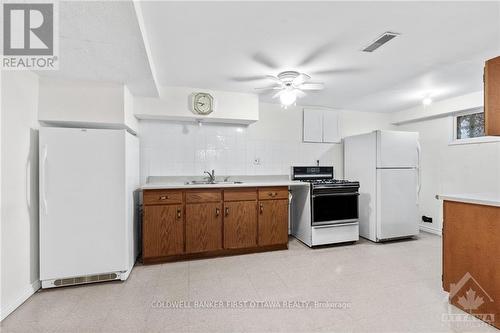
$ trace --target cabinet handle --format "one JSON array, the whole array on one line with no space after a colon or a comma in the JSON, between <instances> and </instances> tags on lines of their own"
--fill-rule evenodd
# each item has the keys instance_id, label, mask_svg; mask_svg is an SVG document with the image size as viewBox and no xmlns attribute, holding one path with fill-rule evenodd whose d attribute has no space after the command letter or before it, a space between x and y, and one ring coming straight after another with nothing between
<instances>
[{"instance_id":1,"label":"cabinet handle","mask_svg":"<svg viewBox=\"0 0 500 333\"><path fill-rule=\"evenodd\" d=\"M229 207L226 207L225 210L225 216L228 216L229 214Z\"/></svg>"},{"instance_id":2,"label":"cabinet handle","mask_svg":"<svg viewBox=\"0 0 500 333\"><path fill-rule=\"evenodd\" d=\"M160 196L159 200L167 200L169 197L166 195L162 196Z\"/></svg>"},{"instance_id":3,"label":"cabinet handle","mask_svg":"<svg viewBox=\"0 0 500 333\"><path fill-rule=\"evenodd\" d=\"M216 214L217 218L220 214L220 209L218 208L215 209Z\"/></svg>"},{"instance_id":4,"label":"cabinet handle","mask_svg":"<svg viewBox=\"0 0 500 333\"><path fill-rule=\"evenodd\" d=\"M264 213L263 212L263 205L261 202L260 207L260 214Z\"/></svg>"},{"instance_id":5,"label":"cabinet handle","mask_svg":"<svg viewBox=\"0 0 500 333\"><path fill-rule=\"evenodd\" d=\"M179 207L177 210L177 218L180 219L181 217L181 210Z\"/></svg>"}]
</instances>

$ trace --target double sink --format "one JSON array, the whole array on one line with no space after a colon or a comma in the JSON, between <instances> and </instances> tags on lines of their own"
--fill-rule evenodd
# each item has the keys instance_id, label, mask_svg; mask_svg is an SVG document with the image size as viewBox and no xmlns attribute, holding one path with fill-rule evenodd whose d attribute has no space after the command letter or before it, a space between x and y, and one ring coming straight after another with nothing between
<instances>
[{"instance_id":1,"label":"double sink","mask_svg":"<svg viewBox=\"0 0 500 333\"><path fill-rule=\"evenodd\" d=\"M185 182L185 185L220 185L237 184L241 184L244 182L238 181L228 181L229 177L225 177L223 181L218 181L215 176L215 170L210 171L212 172L206 171L203 173L208 175L207 179L201 180L193 180Z\"/></svg>"},{"instance_id":2,"label":"double sink","mask_svg":"<svg viewBox=\"0 0 500 333\"><path fill-rule=\"evenodd\" d=\"M185 181L185 185L218 185L237 184L241 184L244 182L238 181L219 181L201 180L194 180L186 182Z\"/></svg>"}]
</instances>

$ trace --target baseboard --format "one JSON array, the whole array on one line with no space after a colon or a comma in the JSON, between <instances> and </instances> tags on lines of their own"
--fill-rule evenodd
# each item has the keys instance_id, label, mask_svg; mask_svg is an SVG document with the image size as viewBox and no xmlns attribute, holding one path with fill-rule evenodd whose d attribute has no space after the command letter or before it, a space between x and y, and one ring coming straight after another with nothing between
<instances>
[{"instance_id":1,"label":"baseboard","mask_svg":"<svg viewBox=\"0 0 500 333\"><path fill-rule=\"evenodd\" d=\"M16 300L10 304L7 304L4 308L0 308L0 321L2 321L16 309L21 305L41 287L40 281L38 280L33 283L32 284L27 286L26 288Z\"/></svg>"},{"instance_id":2,"label":"baseboard","mask_svg":"<svg viewBox=\"0 0 500 333\"><path fill-rule=\"evenodd\" d=\"M431 227L424 225L420 225L419 227L421 231L427 232L433 234L441 236L442 235L442 231L439 229Z\"/></svg>"}]
</instances>

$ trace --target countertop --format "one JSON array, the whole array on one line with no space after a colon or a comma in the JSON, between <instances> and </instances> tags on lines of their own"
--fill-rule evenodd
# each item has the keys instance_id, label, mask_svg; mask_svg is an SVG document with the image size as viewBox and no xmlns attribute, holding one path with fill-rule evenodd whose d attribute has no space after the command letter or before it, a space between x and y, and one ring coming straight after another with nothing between
<instances>
[{"instance_id":1,"label":"countertop","mask_svg":"<svg viewBox=\"0 0 500 333\"><path fill-rule=\"evenodd\" d=\"M149 176L146 184L141 187L142 190L159 189L184 189L207 188L228 188L255 187L278 186L309 186L309 184L305 182L290 180L289 175L266 175L262 176L233 176L229 177L229 181L241 181L242 183L194 184L196 185L185 184L187 181L198 180L202 180L204 177L187 177L183 176L179 177L171 176L166 177L158 176ZM216 177L217 181L221 181L224 177Z\"/></svg>"},{"instance_id":2,"label":"countertop","mask_svg":"<svg viewBox=\"0 0 500 333\"><path fill-rule=\"evenodd\" d=\"M459 202L475 204L483 205L494 206L500 207L500 193L462 193L460 194L441 194L437 195L437 199L443 200Z\"/></svg>"}]
</instances>

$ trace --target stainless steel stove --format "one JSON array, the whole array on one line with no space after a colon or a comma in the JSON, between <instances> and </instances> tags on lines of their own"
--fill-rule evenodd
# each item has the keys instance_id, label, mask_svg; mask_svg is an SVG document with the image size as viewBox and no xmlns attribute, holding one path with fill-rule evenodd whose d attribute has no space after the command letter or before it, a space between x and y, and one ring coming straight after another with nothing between
<instances>
[{"instance_id":1,"label":"stainless steel stove","mask_svg":"<svg viewBox=\"0 0 500 333\"><path fill-rule=\"evenodd\" d=\"M312 167L304 166L292 167L292 179L310 183L307 201L309 202L303 209L311 211L309 215L299 211L299 217L293 217L292 232L294 236L310 246L330 244L344 242L353 242L359 240L359 226L358 222L359 214L359 182L355 181L334 179L334 167L318 166Z\"/></svg>"}]
</instances>

